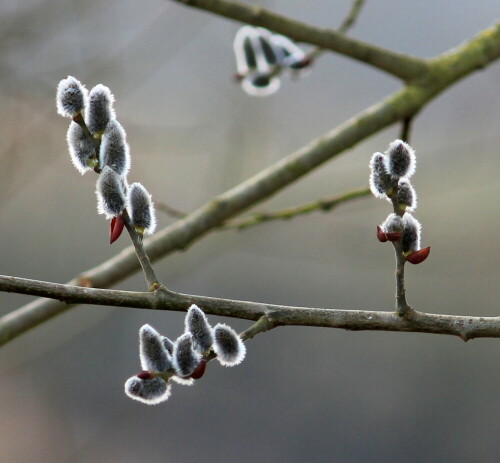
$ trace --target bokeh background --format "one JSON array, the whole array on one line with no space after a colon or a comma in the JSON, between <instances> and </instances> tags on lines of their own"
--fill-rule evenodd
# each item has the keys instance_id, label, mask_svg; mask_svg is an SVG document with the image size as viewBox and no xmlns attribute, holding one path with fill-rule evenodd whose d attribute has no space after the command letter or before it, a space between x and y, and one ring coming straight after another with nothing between
<instances>
[{"instance_id":1,"label":"bokeh background","mask_svg":"<svg viewBox=\"0 0 500 463\"><path fill-rule=\"evenodd\" d=\"M175 386L169 402L152 408L130 400L123 393L123 382L139 370L137 331L146 322L171 338L182 330L183 314L80 306L26 334L0 349L0 462L256 462L376 462L497 461L500 450L500 340L474 340L467 343L445 336L282 327L249 342L247 360L238 368L226 369L214 364L193 388ZM5 0L0 3L0 273L63 283L129 245L124 237L110 247L107 243L108 224L95 208L95 175L80 176L70 163L65 140L67 121L56 114L54 98L58 80L72 74L90 87L102 81L115 92L117 116L126 129L132 152L131 181L141 181L157 200L187 212L247 178L399 88L400 82L367 66L333 54L322 55L309 77L294 81L286 77L278 94L264 99L250 98L233 81L232 39L239 24L163 0L136 1ZM433 246L429 261L407 271L408 300L414 307L427 312L498 316L499 145L500 66L496 63L446 91L416 119L411 141L418 151L418 169L413 181L420 199L416 215L423 225L423 244ZM394 301L393 250L376 242L374 230L390 211L386 202L366 198L328 213L268 224L243 232L215 232L190 248L156 264L158 275L173 290L197 294L315 307L391 310ZM450 49L493 23L500 13L498 0L416 2L412 1L369 0L350 35L402 52L428 57ZM294 205L368 184L368 159L399 135L395 126L372 137L256 208L261 211ZM350 1L260 1L261 5L320 26L337 27L350 7ZM31 300L24 296L0 293L1 315ZM144 290L143 276L137 275L118 285L123 289ZM224 319L240 330L249 322ZM174 220L159 213L160 228Z\"/></svg>"}]
</instances>

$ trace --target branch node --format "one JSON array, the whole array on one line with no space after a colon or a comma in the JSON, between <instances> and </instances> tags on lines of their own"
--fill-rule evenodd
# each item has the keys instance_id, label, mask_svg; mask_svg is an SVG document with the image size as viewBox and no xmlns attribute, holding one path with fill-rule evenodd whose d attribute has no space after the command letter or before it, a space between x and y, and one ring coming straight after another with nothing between
<instances>
[{"instance_id":1,"label":"branch node","mask_svg":"<svg viewBox=\"0 0 500 463\"><path fill-rule=\"evenodd\" d=\"M93 288L94 286L92 281L90 278L83 276L81 276L77 278L76 286L86 287L87 288Z\"/></svg>"},{"instance_id":2,"label":"branch node","mask_svg":"<svg viewBox=\"0 0 500 463\"><path fill-rule=\"evenodd\" d=\"M240 334L241 339L244 341L251 339L258 334L263 333L272 329L280 325L271 319L271 314L268 312L266 312L252 325Z\"/></svg>"}]
</instances>

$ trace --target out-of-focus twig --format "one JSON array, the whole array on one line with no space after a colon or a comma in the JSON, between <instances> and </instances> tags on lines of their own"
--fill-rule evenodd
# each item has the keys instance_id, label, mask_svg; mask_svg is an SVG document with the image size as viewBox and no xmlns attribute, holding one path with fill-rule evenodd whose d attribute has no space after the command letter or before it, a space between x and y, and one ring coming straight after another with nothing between
<instances>
[{"instance_id":1,"label":"out-of-focus twig","mask_svg":"<svg viewBox=\"0 0 500 463\"><path fill-rule=\"evenodd\" d=\"M341 33L345 34L355 23L364 4L364 0L353 0L352 5L351 3L351 8L341 24L337 30Z\"/></svg>"},{"instance_id":2,"label":"out-of-focus twig","mask_svg":"<svg viewBox=\"0 0 500 463\"><path fill-rule=\"evenodd\" d=\"M353 27L360 13L365 0L353 0L349 11L346 16L337 30L339 33L346 34L351 27ZM307 59L311 61L315 60L319 56L325 51L323 48L315 47L307 53Z\"/></svg>"},{"instance_id":3,"label":"out-of-focus twig","mask_svg":"<svg viewBox=\"0 0 500 463\"><path fill-rule=\"evenodd\" d=\"M410 139L411 133L412 124L414 116L410 116L402 120L402 122L400 135L400 139L408 143Z\"/></svg>"},{"instance_id":4,"label":"out-of-focus twig","mask_svg":"<svg viewBox=\"0 0 500 463\"><path fill-rule=\"evenodd\" d=\"M162 212L171 217L179 219L185 218L184 217L188 214L172 207L164 202L160 201L155 201L155 205L156 209Z\"/></svg>"},{"instance_id":5,"label":"out-of-focus twig","mask_svg":"<svg viewBox=\"0 0 500 463\"><path fill-rule=\"evenodd\" d=\"M369 188L364 188L346 192L332 197L324 198L296 206L269 213L256 213L239 220L231 220L224 223L221 227L223 229L235 229L242 230L267 222L278 220L288 220L298 216L308 214L317 211L327 212L346 202L371 195Z\"/></svg>"}]
</instances>

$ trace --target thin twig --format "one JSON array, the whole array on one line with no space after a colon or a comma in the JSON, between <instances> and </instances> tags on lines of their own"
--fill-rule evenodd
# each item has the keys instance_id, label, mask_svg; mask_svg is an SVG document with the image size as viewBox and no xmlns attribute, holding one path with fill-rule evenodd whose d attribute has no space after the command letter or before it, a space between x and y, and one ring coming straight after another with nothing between
<instances>
[{"instance_id":1,"label":"thin twig","mask_svg":"<svg viewBox=\"0 0 500 463\"><path fill-rule=\"evenodd\" d=\"M353 0L351 6L350 10L337 30L340 33L345 34L355 23L357 19L364 4L364 0Z\"/></svg>"},{"instance_id":2,"label":"thin twig","mask_svg":"<svg viewBox=\"0 0 500 463\"><path fill-rule=\"evenodd\" d=\"M392 242L394 247L396 262L395 278L396 280L396 310L399 316L404 317L411 313L412 309L407 302L406 298L405 279L405 268L406 260L403 253L401 238L398 241ZM401 127L400 139L406 142L409 142L413 118L415 116L410 116L403 119ZM391 198L394 212L401 217L404 215L404 211L400 210L397 194L394 194ZM397 180L393 186L393 190L397 192Z\"/></svg>"},{"instance_id":3,"label":"thin twig","mask_svg":"<svg viewBox=\"0 0 500 463\"><path fill-rule=\"evenodd\" d=\"M337 29L338 32L342 34L346 34L351 27L353 27L361 11L362 7L364 3L364 0L353 0L351 7L347 15L344 19L341 24ZM320 47L315 47L307 53L306 58L309 62L313 62L322 54L327 50Z\"/></svg>"},{"instance_id":4,"label":"thin twig","mask_svg":"<svg viewBox=\"0 0 500 463\"><path fill-rule=\"evenodd\" d=\"M122 214L125 226L128 232L135 249L136 254L144 274L150 292L157 289L162 285L156 275L149 258L144 248L142 238L137 234L130 221L130 218L126 209L125 209Z\"/></svg>"},{"instance_id":5,"label":"thin twig","mask_svg":"<svg viewBox=\"0 0 500 463\"><path fill-rule=\"evenodd\" d=\"M253 324L239 335L244 342L253 338L257 335L268 331L280 325L274 322L269 318L268 314L264 314Z\"/></svg>"},{"instance_id":6,"label":"thin twig","mask_svg":"<svg viewBox=\"0 0 500 463\"><path fill-rule=\"evenodd\" d=\"M346 202L368 196L370 195L370 191L367 187L362 189L352 190L336 196L325 198L277 211L265 213L256 213L244 218L224 222L220 229L235 229L242 230L264 223L277 220L289 220L298 216L308 214L317 211L327 212Z\"/></svg>"},{"instance_id":7,"label":"thin twig","mask_svg":"<svg viewBox=\"0 0 500 463\"><path fill-rule=\"evenodd\" d=\"M342 34L346 34L351 27L353 27L360 12L364 3L364 0L354 0L351 5L351 7L347 15L344 19L341 24L337 29L338 32ZM322 54L327 50L319 47L315 47L307 53L307 59L311 62L315 60Z\"/></svg>"},{"instance_id":8,"label":"thin twig","mask_svg":"<svg viewBox=\"0 0 500 463\"><path fill-rule=\"evenodd\" d=\"M413 115L403 119L401 126L400 139L408 144L410 139L411 133L412 124L414 116Z\"/></svg>"},{"instance_id":9,"label":"thin twig","mask_svg":"<svg viewBox=\"0 0 500 463\"><path fill-rule=\"evenodd\" d=\"M243 230L264 223L277 220L289 220L298 216L308 214L317 211L328 212L334 209L338 206L346 202L371 195L369 188L361 188L353 190L337 195L331 197L323 198L303 204L272 212L255 213L247 217L240 219L226 221L218 228L221 230L228 230L232 229ZM158 209L164 211L170 210L170 206L164 207L164 203L160 203L156 202ZM178 211L178 214L188 215ZM161 204L160 208L157 204Z\"/></svg>"},{"instance_id":10,"label":"thin twig","mask_svg":"<svg viewBox=\"0 0 500 463\"><path fill-rule=\"evenodd\" d=\"M424 313L412 310L407 317L401 317L395 312L298 307L268 304L183 294L161 289L153 292L135 292L87 288L0 275L0 290L10 292L33 295L60 300L67 304L90 304L160 310L185 312L192 304L196 304L207 314L259 321L242 334L248 339L261 332L280 326L309 326L359 330L419 332L457 336L464 340L481 337L500 338L500 317L460 316ZM0 345L10 341L9 323L3 322L9 315L0 318Z\"/></svg>"},{"instance_id":11,"label":"thin twig","mask_svg":"<svg viewBox=\"0 0 500 463\"><path fill-rule=\"evenodd\" d=\"M375 67L406 81L413 80L427 71L427 64L426 60L381 48L365 42L350 38L343 34L331 29L319 28L275 13L258 6L250 5L234 0L172 0L178 3L212 12L212 13L255 26L260 26L284 35L298 42L308 43L323 49L331 50Z\"/></svg>"},{"instance_id":12,"label":"thin twig","mask_svg":"<svg viewBox=\"0 0 500 463\"><path fill-rule=\"evenodd\" d=\"M396 261L395 280L396 278L396 313L401 317L407 317L413 309L409 305L406 300L405 277L404 273L406 261L403 251L402 244L402 232L401 237L396 241L392 242L394 248ZM392 184L392 188L393 194L389 195L393 206L393 212L400 217L403 217L405 211L400 208L397 191L398 191L398 179L394 178Z\"/></svg>"}]
</instances>

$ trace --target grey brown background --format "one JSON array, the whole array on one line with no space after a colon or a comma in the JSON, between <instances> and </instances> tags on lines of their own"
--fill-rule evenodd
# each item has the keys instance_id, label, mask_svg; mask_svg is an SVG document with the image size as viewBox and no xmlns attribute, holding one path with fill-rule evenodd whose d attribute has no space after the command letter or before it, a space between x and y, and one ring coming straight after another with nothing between
<instances>
[{"instance_id":1,"label":"grey brown background","mask_svg":"<svg viewBox=\"0 0 500 463\"><path fill-rule=\"evenodd\" d=\"M122 391L125 379L139 370L137 331L146 322L173 338L181 331L182 314L81 306L0 349L0 460L7 462L278 462L496 462L500 451L500 340L474 340L466 344L455 338L418 334L369 333L307 328L281 328L249 342L247 361L233 370L211 365L204 379L191 388L175 386L171 399L161 406L147 407L126 398ZM54 98L57 81L71 73L90 87L102 81L114 91L118 117L127 130L133 158L130 180L143 182L155 197L187 212L296 149L398 88L399 82L368 67L336 55L323 55L308 78L293 82L287 78L278 94L266 99L249 99L231 79L234 70L231 43L238 24L161 0L137 1L4 1L0 3L0 256L0 273L61 282L115 254L128 243L123 238L111 247L107 243L107 222L95 213L94 175L80 176L70 163L65 144L67 121L56 115ZM416 120L412 142L417 149L418 167L414 182L420 199L416 215L423 224L423 244L433 246L427 263L407 269L408 302L428 312L480 315L498 315L498 237L500 65L496 64L445 92ZM392 250L377 243L373 229L389 214L388 204L369 198L332 212L263 226L243 233L219 232L156 265L165 284L181 292L298 305L391 310L394 295ZM428 57L446 50L493 23L500 11L498 0L413 2L370 0L351 35L402 52ZM369 139L256 209L269 211L368 184L368 158L398 136L396 127ZM349 7L349 1L261 1L274 10L325 27L337 27ZM30 300L26 297L1 293L2 315ZM142 291L144 281L139 274L118 287ZM172 220L159 213L159 226L166 226ZM228 321L241 330L248 322Z\"/></svg>"}]
</instances>

